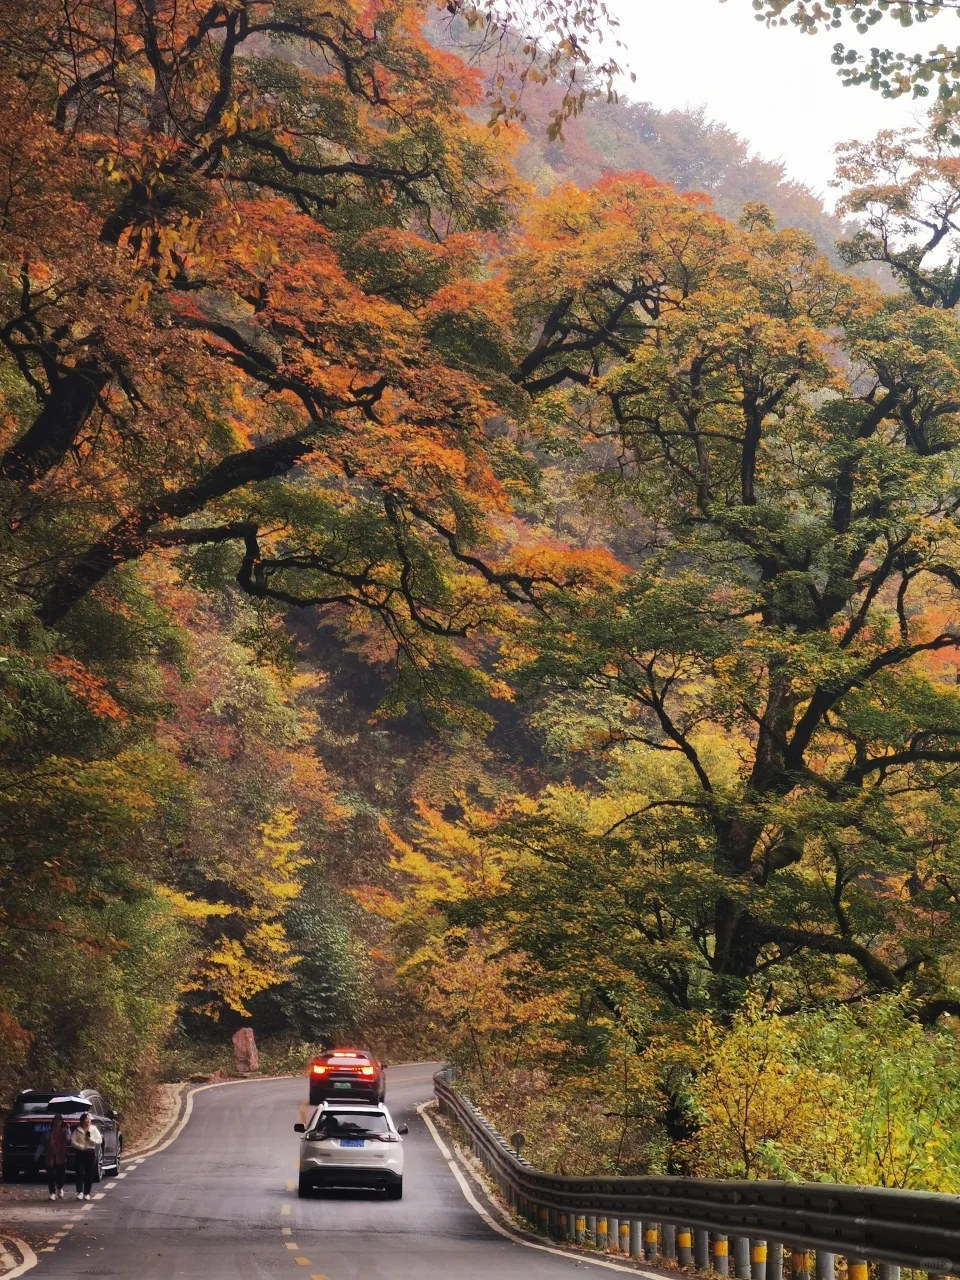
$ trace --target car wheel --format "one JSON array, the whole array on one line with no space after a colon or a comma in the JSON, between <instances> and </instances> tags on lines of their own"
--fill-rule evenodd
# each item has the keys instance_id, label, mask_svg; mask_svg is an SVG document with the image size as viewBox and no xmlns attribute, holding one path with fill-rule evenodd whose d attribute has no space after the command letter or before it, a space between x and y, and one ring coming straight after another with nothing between
<instances>
[{"instance_id":1,"label":"car wheel","mask_svg":"<svg viewBox=\"0 0 960 1280\"><path fill-rule=\"evenodd\" d=\"M403 1188L402 1177L387 1187L387 1198L398 1200L402 1198Z\"/></svg>"},{"instance_id":2,"label":"car wheel","mask_svg":"<svg viewBox=\"0 0 960 1280\"><path fill-rule=\"evenodd\" d=\"M113 1164L113 1175L119 1174L121 1161L122 1142L118 1138L115 1156Z\"/></svg>"},{"instance_id":3,"label":"car wheel","mask_svg":"<svg viewBox=\"0 0 960 1280\"><path fill-rule=\"evenodd\" d=\"M97 1153L92 1181L95 1182L101 1182L103 1175L103 1144L101 1143L97 1148Z\"/></svg>"},{"instance_id":4,"label":"car wheel","mask_svg":"<svg viewBox=\"0 0 960 1280\"><path fill-rule=\"evenodd\" d=\"M299 1177L298 1188L298 1198L304 1199L310 1197L313 1189L311 1182L302 1173Z\"/></svg>"}]
</instances>

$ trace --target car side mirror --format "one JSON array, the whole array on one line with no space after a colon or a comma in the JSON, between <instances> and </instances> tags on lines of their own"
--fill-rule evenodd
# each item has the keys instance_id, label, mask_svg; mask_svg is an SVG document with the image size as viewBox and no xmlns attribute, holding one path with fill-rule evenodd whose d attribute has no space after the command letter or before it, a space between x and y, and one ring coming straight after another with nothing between
<instances>
[{"instance_id":1,"label":"car side mirror","mask_svg":"<svg viewBox=\"0 0 960 1280\"><path fill-rule=\"evenodd\" d=\"M305 1124L301 1123L296 1123L294 1126L294 1132L302 1134L305 1133L306 1129Z\"/></svg>"},{"instance_id":2,"label":"car side mirror","mask_svg":"<svg viewBox=\"0 0 960 1280\"><path fill-rule=\"evenodd\" d=\"M109 1110L108 1113L109 1118L115 1121L120 1119L120 1112L113 1110Z\"/></svg>"},{"instance_id":3,"label":"car side mirror","mask_svg":"<svg viewBox=\"0 0 960 1280\"><path fill-rule=\"evenodd\" d=\"M408 1125L402 1123L397 1129L398 1135L405 1135L409 1133Z\"/></svg>"}]
</instances>

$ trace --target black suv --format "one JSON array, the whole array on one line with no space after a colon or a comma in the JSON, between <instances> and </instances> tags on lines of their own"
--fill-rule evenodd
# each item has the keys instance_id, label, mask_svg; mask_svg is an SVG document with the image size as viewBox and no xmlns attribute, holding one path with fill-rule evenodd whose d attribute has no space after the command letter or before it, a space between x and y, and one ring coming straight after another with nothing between
<instances>
[{"instance_id":1,"label":"black suv","mask_svg":"<svg viewBox=\"0 0 960 1280\"><path fill-rule=\"evenodd\" d=\"M309 1101L312 1106L326 1100L359 1100L376 1104L384 1102L385 1094L384 1069L371 1054L363 1050L337 1049L322 1054L312 1060L309 1069Z\"/></svg>"},{"instance_id":2,"label":"black suv","mask_svg":"<svg viewBox=\"0 0 960 1280\"><path fill-rule=\"evenodd\" d=\"M4 1125L2 1149L2 1177L4 1182L13 1182L23 1175L36 1176L43 1173L46 1140L55 1114L62 1114L71 1133L78 1125L82 1114L89 1111L92 1121L104 1139L99 1149L93 1180L99 1181L105 1169L119 1171L123 1140L118 1113L110 1108L98 1092L91 1089L59 1092L25 1090L17 1095ZM74 1154L68 1142L67 1153L67 1168L72 1171Z\"/></svg>"}]
</instances>

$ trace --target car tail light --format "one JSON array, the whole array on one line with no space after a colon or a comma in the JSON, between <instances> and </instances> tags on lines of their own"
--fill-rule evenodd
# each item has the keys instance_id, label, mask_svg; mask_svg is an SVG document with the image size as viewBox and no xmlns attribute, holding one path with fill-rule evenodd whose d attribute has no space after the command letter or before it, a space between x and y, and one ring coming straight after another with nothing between
<instances>
[{"instance_id":1,"label":"car tail light","mask_svg":"<svg viewBox=\"0 0 960 1280\"><path fill-rule=\"evenodd\" d=\"M322 1075L327 1071L327 1067L319 1064L313 1064L311 1069L313 1074Z\"/></svg>"},{"instance_id":2,"label":"car tail light","mask_svg":"<svg viewBox=\"0 0 960 1280\"><path fill-rule=\"evenodd\" d=\"M365 1066L360 1068L360 1073L365 1076L373 1076L375 1072L374 1068L370 1066Z\"/></svg>"},{"instance_id":3,"label":"car tail light","mask_svg":"<svg viewBox=\"0 0 960 1280\"><path fill-rule=\"evenodd\" d=\"M378 1141L396 1143L401 1141L399 1134L388 1133L384 1134L375 1135Z\"/></svg>"}]
</instances>

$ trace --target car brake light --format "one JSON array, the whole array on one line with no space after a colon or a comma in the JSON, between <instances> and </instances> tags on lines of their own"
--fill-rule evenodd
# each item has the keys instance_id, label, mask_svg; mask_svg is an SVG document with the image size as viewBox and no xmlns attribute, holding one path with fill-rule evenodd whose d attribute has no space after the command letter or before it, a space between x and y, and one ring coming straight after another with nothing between
<instances>
[{"instance_id":1,"label":"car brake light","mask_svg":"<svg viewBox=\"0 0 960 1280\"><path fill-rule=\"evenodd\" d=\"M312 1073L320 1075L325 1073L327 1069L324 1065L314 1064L312 1067Z\"/></svg>"},{"instance_id":2,"label":"car brake light","mask_svg":"<svg viewBox=\"0 0 960 1280\"><path fill-rule=\"evenodd\" d=\"M395 1143L401 1140L398 1134L390 1133L382 1134L375 1135L376 1139L383 1142L390 1142Z\"/></svg>"},{"instance_id":3,"label":"car brake light","mask_svg":"<svg viewBox=\"0 0 960 1280\"><path fill-rule=\"evenodd\" d=\"M373 1076L375 1073L374 1068L369 1066L365 1066L360 1068L361 1074L365 1076Z\"/></svg>"}]
</instances>

